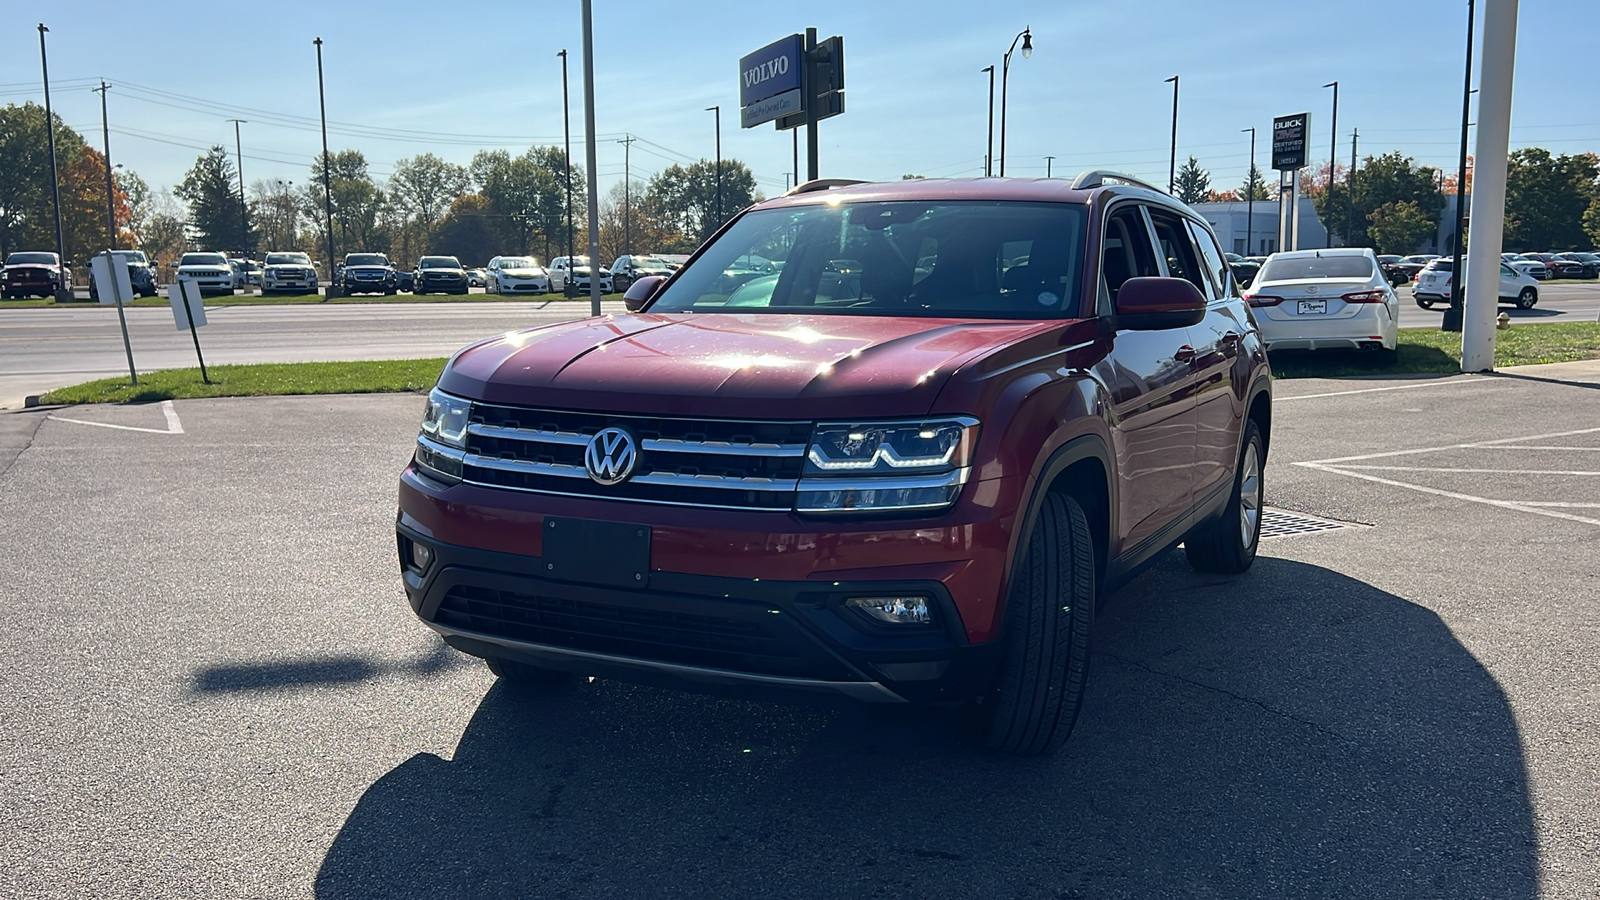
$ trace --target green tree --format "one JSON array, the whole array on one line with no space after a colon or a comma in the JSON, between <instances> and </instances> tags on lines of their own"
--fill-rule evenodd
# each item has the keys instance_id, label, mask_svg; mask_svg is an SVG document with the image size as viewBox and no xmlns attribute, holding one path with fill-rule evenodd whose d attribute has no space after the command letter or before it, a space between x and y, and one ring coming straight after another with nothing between
<instances>
[{"instance_id":1,"label":"green tree","mask_svg":"<svg viewBox=\"0 0 1600 900\"><path fill-rule=\"evenodd\" d=\"M1208 172L1201 168L1196 157L1190 156L1176 174L1175 187L1177 198L1184 203L1191 204L1205 201L1210 191L1210 178Z\"/></svg>"},{"instance_id":2,"label":"green tree","mask_svg":"<svg viewBox=\"0 0 1600 900\"><path fill-rule=\"evenodd\" d=\"M1255 200L1269 200L1273 199L1266 182L1258 166L1252 163L1249 172L1238 193L1239 199L1248 201Z\"/></svg>"},{"instance_id":3,"label":"green tree","mask_svg":"<svg viewBox=\"0 0 1600 900\"><path fill-rule=\"evenodd\" d=\"M1416 165L1414 159L1396 151L1375 156L1367 156L1355 173L1353 199L1349 177L1342 177L1326 187L1314 200L1317 211L1327 228L1347 246L1374 246L1374 240L1367 231L1373 212L1387 205L1407 202L1414 203L1418 212L1436 225L1445 200L1438 188L1435 168Z\"/></svg>"},{"instance_id":4,"label":"green tree","mask_svg":"<svg viewBox=\"0 0 1600 900\"><path fill-rule=\"evenodd\" d=\"M1597 195L1596 184L1597 170L1594 157L1588 154L1554 156L1546 149L1533 147L1514 151L1510 156L1507 169L1504 244L1511 249L1559 251L1589 245L1591 240L1584 227L1584 217Z\"/></svg>"},{"instance_id":5,"label":"green tree","mask_svg":"<svg viewBox=\"0 0 1600 900\"><path fill-rule=\"evenodd\" d=\"M449 209L455 199L468 189L470 176L466 167L451 163L431 153L423 153L411 158L401 159L395 163L395 171L389 182L389 194L391 201L404 216L427 228L436 223Z\"/></svg>"},{"instance_id":6,"label":"green tree","mask_svg":"<svg viewBox=\"0 0 1600 900\"><path fill-rule=\"evenodd\" d=\"M253 235L247 232L248 222L241 222L241 201L236 189L237 175L230 154L219 144L200 156L181 182L174 189L174 194L188 203L189 209L189 224L200 246L208 250L234 249L242 252L247 246L253 246Z\"/></svg>"},{"instance_id":7,"label":"green tree","mask_svg":"<svg viewBox=\"0 0 1600 900\"><path fill-rule=\"evenodd\" d=\"M522 254L539 247L546 258L565 254L568 216L566 174L567 157L561 147L532 147L521 156L513 157L505 150L483 151L477 154L468 168L471 178L491 208L485 213L496 220L491 225L505 243L515 245ZM581 205L583 173L580 167L573 167L574 205ZM574 226L579 228L586 215L574 216ZM583 252L574 236L574 252Z\"/></svg>"},{"instance_id":8,"label":"green tree","mask_svg":"<svg viewBox=\"0 0 1600 900\"><path fill-rule=\"evenodd\" d=\"M387 252L390 235L380 220L386 196L370 175L364 154L356 150L345 150L331 154L327 167L321 155L314 158L311 168L311 179L302 195L302 210L312 224L311 231L319 247L326 248L324 171L326 167L331 198L334 252L338 259L351 252Z\"/></svg>"},{"instance_id":9,"label":"green tree","mask_svg":"<svg viewBox=\"0 0 1600 900\"><path fill-rule=\"evenodd\" d=\"M691 238L697 244L702 243L724 223L757 199L753 174L746 165L735 159L722 160L721 197L722 216L718 217L718 183L716 162L703 159L689 166L671 165L653 177L646 192L648 200L667 226Z\"/></svg>"},{"instance_id":10,"label":"green tree","mask_svg":"<svg viewBox=\"0 0 1600 900\"><path fill-rule=\"evenodd\" d=\"M1583 223L1584 231L1588 235L1591 247L1600 248L1600 196L1596 196L1590 203L1583 216Z\"/></svg>"},{"instance_id":11,"label":"green tree","mask_svg":"<svg viewBox=\"0 0 1600 900\"><path fill-rule=\"evenodd\" d=\"M53 250L55 246L55 192L52 187L46 118L42 107L30 103L0 107L0 255L18 250ZM60 180L61 215L65 258L82 264L107 242L106 195L106 169L103 155L87 145L81 136L55 116L57 174ZM120 187L112 192L118 232L126 230L129 217L126 192ZM119 244L127 247L132 235L119 236ZM129 172L124 182L138 177Z\"/></svg>"},{"instance_id":12,"label":"green tree","mask_svg":"<svg viewBox=\"0 0 1600 900\"><path fill-rule=\"evenodd\" d=\"M1368 215L1367 237L1372 241L1371 246L1380 253L1395 254L1409 254L1430 235L1436 233L1437 221L1423 213L1416 201L1398 201L1385 204Z\"/></svg>"},{"instance_id":13,"label":"green tree","mask_svg":"<svg viewBox=\"0 0 1600 900\"><path fill-rule=\"evenodd\" d=\"M457 198L434 230L430 240L430 252L438 254L455 256L466 265L481 265L501 252L501 232L492 224L495 218L490 202L480 194L464 194Z\"/></svg>"}]
</instances>

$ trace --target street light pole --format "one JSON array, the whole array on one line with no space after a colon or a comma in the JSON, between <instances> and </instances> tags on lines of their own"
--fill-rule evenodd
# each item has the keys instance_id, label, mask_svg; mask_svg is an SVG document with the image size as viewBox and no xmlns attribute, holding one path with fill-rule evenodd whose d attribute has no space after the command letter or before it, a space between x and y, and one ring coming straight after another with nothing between
<instances>
[{"instance_id":1,"label":"street light pole","mask_svg":"<svg viewBox=\"0 0 1600 900\"><path fill-rule=\"evenodd\" d=\"M1246 189L1247 215L1247 234L1245 244L1245 256L1253 255L1251 249L1254 240L1253 233L1253 214L1254 192L1257 174L1256 165L1256 127L1251 127L1246 129L1241 129L1241 133L1248 131L1251 136L1250 162L1247 174Z\"/></svg>"},{"instance_id":2,"label":"street light pole","mask_svg":"<svg viewBox=\"0 0 1600 900\"><path fill-rule=\"evenodd\" d=\"M328 258L327 262L329 277L327 293L337 297L332 277L335 264L335 252L332 222L331 183L331 156L328 149L326 124L325 99L322 56L322 39L318 36L313 42L316 48L318 69L319 101L323 150L323 181L325 192L325 231L327 240Z\"/></svg>"},{"instance_id":3,"label":"street light pole","mask_svg":"<svg viewBox=\"0 0 1600 900\"><path fill-rule=\"evenodd\" d=\"M1001 112L999 174L1002 178L1005 173L1008 74L1010 59L1017 46L1017 42L1021 39L1023 58L1031 58L1032 50L1031 28L1026 28L1013 39L1010 47L1003 57L1001 85Z\"/></svg>"},{"instance_id":4,"label":"street light pole","mask_svg":"<svg viewBox=\"0 0 1600 900\"><path fill-rule=\"evenodd\" d=\"M1178 122L1179 92L1180 76L1175 75L1163 81L1173 83L1173 106L1171 130L1171 152L1169 164L1169 194L1175 193L1175 171L1177 126Z\"/></svg>"},{"instance_id":5,"label":"street light pole","mask_svg":"<svg viewBox=\"0 0 1600 900\"><path fill-rule=\"evenodd\" d=\"M582 0L582 15L584 86L588 209L591 316L601 315L601 294L599 268L599 228L595 110L595 88L593 50L592 0Z\"/></svg>"},{"instance_id":6,"label":"street light pole","mask_svg":"<svg viewBox=\"0 0 1600 900\"><path fill-rule=\"evenodd\" d=\"M724 222L723 211L722 165L720 147L720 105L704 108L708 111L714 111L715 117L716 147L716 190L717 216L718 228Z\"/></svg>"},{"instance_id":7,"label":"street light pole","mask_svg":"<svg viewBox=\"0 0 1600 900\"><path fill-rule=\"evenodd\" d=\"M637 140L626 134L624 139L617 141L625 146L625 199L624 208L625 228L624 255L631 255L631 143Z\"/></svg>"},{"instance_id":8,"label":"street light pole","mask_svg":"<svg viewBox=\"0 0 1600 900\"><path fill-rule=\"evenodd\" d=\"M1460 150L1456 191L1456 215L1450 305L1443 315L1441 331L1460 332L1463 326L1464 301L1462 264L1467 195L1466 181L1468 134L1472 90L1471 86L1475 13L1475 0L1468 0L1465 68L1460 136Z\"/></svg>"},{"instance_id":9,"label":"street light pole","mask_svg":"<svg viewBox=\"0 0 1600 900\"><path fill-rule=\"evenodd\" d=\"M1348 246L1352 241L1355 228L1354 221L1354 199L1355 183L1358 155L1359 129L1353 128L1352 135L1351 164L1348 176L1348 188L1347 221L1346 225L1347 233L1346 242Z\"/></svg>"},{"instance_id":10,"label":"street light pole","mask_svg":"<svg viewBox=\"0 0 1600 900\"><path fill-rule=\"evenodd\" d=\"M564 48L556 54L562 59L565 172L566 216L567 222L565 247L569 274L574 267L572 263L574 226L573 220L572 178L570 128L570 96L568 80L568 51ZM575 296L575 285L572 278L564 278L563 291L566 296L571 297Z\"/></svg>"},{"instance_id":11,"label":"street light pole","mask_svg":"<svg viewBox=\"0 0 1600 900\"><path fill-rule=\"evenodd\" d=\"M988 106L988 121L987 132L988 140L985 158L985 177L993 176L994 130L994 81L995 67L990 65L979 71L988 73L989 77Z\"/></svg>"},{"instance_id":12,"label":"street light pole","mask_svg":"<svg viewBox=\"0 0 1600 900\"><path fill-rule=\"evenodd\" d=\"M1337 156L1337 121L1339 86L1339 81L1334 81L1322 86L1333 89L1332 114L1330 133L1330 153L1329 176L1325 189L1328 193L1324 200L1331 199L1331 191L1335 181L1335 171ZM1326 228L1325 248L1332 248L1332 233L1331 228ZM1349 236L1345 235L1347 245L1349 241Z\"/></svg>"},{"instance_id":13,"label":"street light pole","mask_svg":"<svg viewBox=\"0 0 1600 900\"><path fill-rule=\"evenodd\" d=\"M43 23L38 23L38 29L40 36L41 60L48 141L52 182L54 219L57 254L65 272L66 259L62 221L58 170L54 134L54 125L49 90L48 70L45 35L49 30ZM58 284L57 299L71 299L64 279Z\"/></svg>"},{"instance_id":14,"label":"street light pole","mask_svg":"<svg viewBox=\"0 0 1600 900\"><path fill-rule=\"evenodd\" d=\"M251 258L249 239L245 182L242 170L242 145L240 135L240 125L249 120L229 119L235 125L236 137L236 162L239 176L241 217L241 244L240 248L246 259Z\"/></svg>"},{"instance_id":15,"label":"street light pole","mask_svg":"<svg viewBox=\"0 0 1600 900\"><path fill-rule=\"evenodd\" d=\"M1044 156L1047 163L1047 171L1046 178L1048 179L1052 177L1053 163L1054 156Z\"/></svg>"}]
</instances>

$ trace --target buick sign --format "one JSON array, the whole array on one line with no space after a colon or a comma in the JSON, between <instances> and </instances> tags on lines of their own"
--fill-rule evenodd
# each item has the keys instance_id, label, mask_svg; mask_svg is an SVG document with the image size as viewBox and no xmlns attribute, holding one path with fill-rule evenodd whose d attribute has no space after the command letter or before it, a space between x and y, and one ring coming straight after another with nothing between
<instances>
[{"instance_id":1,"label":"buick sign","mask_svg":"<svg viewBox=\"0 0 1600 900\"><path fill-rule=\"evenodd\" d=\"M800 88L802 79L803 37L795 33L743 57L740 61L740 75L741 107L748 107L759 101Z\"/></svg>"},{"instance_id":2,"label":"buick sign","mask_svg":"<svg viewBox=\"0 0 1600 900\"><path fill-rule=\"evenodd\" d=\"M1306 164L1309 113L1302 113L1294 115L1277 117L1273 120L1272 137L1272 168L1281 171L1299 169Z\"/></svg>"}]
</instances>

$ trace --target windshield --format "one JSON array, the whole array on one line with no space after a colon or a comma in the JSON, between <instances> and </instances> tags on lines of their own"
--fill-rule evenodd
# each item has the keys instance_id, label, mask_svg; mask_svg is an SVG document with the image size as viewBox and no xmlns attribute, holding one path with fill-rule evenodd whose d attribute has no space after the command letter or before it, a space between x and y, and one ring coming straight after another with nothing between
<instances>
[{"instance_id":1,"label":"windshield","mask_svg":"<svg viewBox=\"0 0 1600 900\"><path fill-rule=\"evenodd\" d=\"M145 254L141 251L134 250L129 251L118 250L116 253L123 256L128 264L143 265L148 265L148 260Z\"/></svg>"},{"instance_id":2,"label":"windshield","mask_svg":"<svg viewBox=\"0 0 1600 900\"><path fill-rule=\"evenodd\" d=\"M1085 214L1082 206L1050 203L897 201L814 205L753 211L742 218L678 276L649 310L653 312L699 312L735 307L741 312L798 312L849 315L895 315L973 318L1050 318L1077 315Z\"/></svg>"},{"instance_id":3,"label":"windshield","mask_svg":"<svg viewBox=\"0 0 1600 900\"><path fill-rule=\"evenodd\" d=\"M1269 259L1258 276L1258 282L1282 281L1306 279L1366 279L1372 276L1373 268L1370 260L1364 256L1342 255L1317 256L1277 257Z\"/></svg>"},{"instance_id":4,"label":"windshield","mask_svg":"<svg viewBox=\"0 0 1600 900\"><path fill-rule=\"evenodd\" d=\"M269 253L265 261L265 265L311 265L308 254L298 253Z\"/></svg>"},{"instance_id":5,"label":"windshield","mask_svg":"<svg viewBox=\"0 0 1600 900\"><path fill-rule=\"evenodd\" d=\"M387 258L380 254L352 254L346 257L345 266L386 266L389 264Z\"/></svg>"},{"instance_id":6,"label":"windshield","mask_svg":"<svg viewBox=\"0 0 1600 900\"><path fill-rule=\"evenodd\" d=\"M225 266L229 264L226 259L221 253L188 253L181 256L180 266Z\"/></svg>"},{"instance_id":7,"label":"windshield","mask_svg":"<svg viewBox=\"0 0 1600 900\"><path fill-rule=\"evenodd\" d=\"M498 266L503 269L534 268L538 266L537 260L530 258L502 258Z\"/></svg>"},{"instance_id":8,"label":"windshield","mask_svg":"<svg viewBox=\"0 0 1600 900\"><path fill-rule=\"evenodd\" d=\"M56 256L51 253L31 252L12 253L6 258L5 265L35 264L56 265Z\"/></svg>"},{"instance_id":9,"label":"windshield","mask_svg":"<svg viewBox=\"0 0 1600 900\"><path fill-rule=\"evenodd\" d=\"M458 260L453 257L423 257L419 263L419 268L425 269L432 268L441 268L460 269L461 265Z\"/></svg>"}]
</instances>

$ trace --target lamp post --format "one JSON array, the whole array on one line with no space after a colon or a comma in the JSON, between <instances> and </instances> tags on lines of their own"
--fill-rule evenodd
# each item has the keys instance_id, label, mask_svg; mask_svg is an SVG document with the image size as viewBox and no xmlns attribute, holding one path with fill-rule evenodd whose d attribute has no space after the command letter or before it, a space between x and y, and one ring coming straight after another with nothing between
<instances>
[{"instance_id":1,"label":"lamp post","mask_svg":"<svg viewBox=\"0 0 1600 900\"><path fill-rule=\"evenodd\" d=\"M1441 331L1461 332L1464 310L1463 276L1462 267L1467 195L1466 181L1468 132L1470 115L1473 44L1475 13L1475 0L1468 0L1467 12L1465 69L1460 137L1460 151L1456 189L1456 217L1450 304L1443 315Z\"/></svg>"},{"instance_id":2,"label":"lamp post","mask_svg":"<svg viewBox=\"0 0 1600 900\"><path fill-rule=\"evenodd\" d=\"M601 294L599 268L599 225L597 171L597 156L595 116L595 84L593 50L592 0L582 0L583 61L586 144L588 218L589 237L588 248L590 278L591 316L601 315Z\"/></svg>"},{"instance_id":3,"label":"lamp post","mask_svg":"<svg viewBox=\"0 0 1600 900\"><path fill-rule=\"evenodd\" d=\"M251 256L249 244L248 218L244 176L242 170L242 146L240 134L240 126L248 120L228 119L235 125L236 139L236 164L238 169L240 189L241 227L241 243L240 248L247 261Z\"/></svg>"},{"instance_id":4,"label":"lamp post","mask_svg":"<svg viewBox=\"0 0 1600 900\"><path fill-rule=\"evenodd\" d=\"M1251 136L1250 160L1246 184L1247 220L1247 234L1245 244L1245 256L1252 255L1251 250L1253 243L1253 214L1254 192L1257 174L1255 153L1256 147L1256 127L1252 127L1245 129L1241 129L1241 133L1248 132Z\"/></svg>"},{"instance_id":5,"label":"lamp post","mask_svg":"<svg viewBox=\"0 0 1600 900\"><path fill-rule=\"evenodd\" d=\"M1331 125L1330 132L1330 153L1329 176L1325 190L1329 192L1326 199L1331 199L1331 190L1335 182L1335 169L1337 157L1337 122L1339 82L1334 81L1322 86L1326 88L1332 88L1333 92ZM1325 248L1332 248L1332 233L1331 228L1326 228Z\"/></svg>"},{"instance_id":6,"label":"lamp post","mask_svg":"<svg viewBox=\"0 0 1600 900\"><path fill-rule=\"evenodd\" d=\"M562 59L565 172L566 217L567 221L565 246L569 272L572 268L573 249L573 220L570 124L570 96L568 82L568 51L563 49L556 54ZM576 296L576 285L571 278L565 278L563 285L564 295L570 297Z\"/></svg>"},{"instance_id":7,"label":"lamp post","mask_svg":"<svg viewBox=\"0 0 1600 900\"><path fill-rule=\"evenodd\" d=\"M722 165L720 149L720 105L704 108L708 111L713 111L715 115L716 163L716 196L718 228L723 222L723 198L722 175Z\"/></svg>"},{"instance_id":8,"label":"lamp post","mask_svg":"<svg viewBox=\"0 0 1600 900\"><path fill-rule=\"evenodd\" d=\"M1002 178L1005 174L1007 104L1007 96L1009 65L1012 54L1016 50L1018 41L1022 42L1022 50L1023 58L1030 58L1033 50L1030 28L1026 28L1013 39L1010 47L1003 57L1001 85L1001 112L999 174Z\"/></svg>"},{"instance_id":9,"label":"lamp post","mask_svg":"<svg viewBox=\"0 0 1600 900\"><path fill-rule=\"evenodd\" d=\"M1169 164L1169 194L1174 193L1175 189L1175 176L1176 144L1178 117L1179 93L1180 76L1175 75L1163 81L1173 85L1173 106L1171 130L1171 152Z\"/></svg>"},{"instance_id":10,"label":"lamp post","mask_svg":"<svg viewBox=\"0 0 1600 900\"><path fill-rule=\"evenodd\" d=\"M48 69L45 34L50 30L42 23L37 25L40 36L41 61L52 186L56 249L57 255L65 270L66 258L64 248L64 235L62 223L60 195L52 111L49 90ZM72 300L71 296L64 279L58 283L57 300Z\"/></svg>"},{"instance_id":11,"label":"lamp post","mask_svg":"<svg viewBox=\"0 0 1600 900\"><path fill-rule=\"evenodd\" d=\"M989 77L988 106L987 147L985 158L985 177L993 176L994 128L994 77L995 67L991 65L979 70L987 73Z\"/></svg>"},{"instance_id":12,"label":"lamp post","mask_svg":"<svg viewBox=\"0 0 1600 900\"><path fill-rule=\"evenodd\" d=\"M1046 178L1048 179L1052 177L1053 165L1054 156L1045 156L1044 158L1047 164L1047 171Z\"/></svg>"},{"instance_id":13,"label":"lamp post","mask_svg":"<svg viewBox=\"0 0 1600 900\"><path fill-rule=\"evenodd\" d=\"M316 48L318 70L319 102L323 151L323 181L325 192L325 231L327 240L329 277L327 294L337 296L332 276L335 263L335 252L332 222L331 183L331 156L328 149L326 125L325 99L322 56L322 39L318 36L313 42Z\"/></svg>"}]
</instances>

